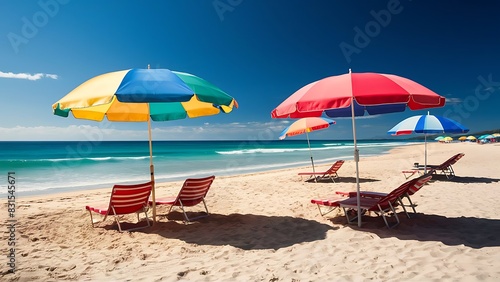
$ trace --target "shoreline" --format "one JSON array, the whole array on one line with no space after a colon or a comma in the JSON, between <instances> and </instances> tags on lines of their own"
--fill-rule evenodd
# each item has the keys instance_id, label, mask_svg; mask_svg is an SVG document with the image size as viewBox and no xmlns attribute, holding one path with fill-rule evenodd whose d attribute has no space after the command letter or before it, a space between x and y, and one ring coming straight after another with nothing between
<instances>
[{"instance_id":1,"label":"shoreline","mask_svg":"<svg viewBox=\"0 0 500 282\"><path fill-rule=\"evenodd\" d=\"M213 174L221 176L234 176L271 171L302 168L305 169L310 166L310 162L301 158L296 159L301 162L293 163L272 163L272 165L262 166L243 166L237 171L229 171L226 169L215 167L214 169L220 172L209 173L191 171L183 176L175 176L179 172L173 174L165 179L165 173L157 169L156 176L157 183L164 183L180 181L190 177L201 177L204 175ZM36 185L33 185L32 180L25 180L31 184L27 186L28 191L17 192L17 196L25 198L47 195L55 195L59 193L66 193L97 190L102 189L106 186L110 188L115 184L130 184L144 182L148 179L137 180L137 175L134 175L134 179L122 178L118 181L114 182L100 184L96 183L89 185L82 184L79 186L58 187L61 185L56 184L56 188L46 187L46 184L42 185L45 188L41 190L36 190ZM326 165L338 159L351 160L353 159L352 151L349 150L348 154L343 154L343 157L332 157L327 159L321 158L319 155L315 156L315 165L318 166ZM387 154L390 149L380 153L374 154L370 151L374 149L365 150L361 147L361 157L368 157L375 156L379 154ZM393 141L392 144L388 143L387 146L394 146L393 144L400 144L396 146L411 146L421 144L419 143L402 143L399 141ZM7 194L0 191L0 196L7 196ZM256 159L260 156L249 156L249 158ZM160 163L154 166L159 167ZM22 181L24 179L19 179L18 182ZM264 163L267 158L263 158ZM229 159L225 162L231 162ZM149 171L147 176L149 179ZM22 183L18 186L22 187ZM224 164L224 161L219 162ZM266 157L265 154L261 156Z\"/></svg>"},{"instance_id":2,"label":"shoreline","mask_svg":"<svg viewBox=\"0 0 500 282\"><path fill-rule=\"evenodd\" d=\"M59 191L45 194L23 195L21 196L23 200L28 201L37 200L55 197L72 197L95 193L100 194L110 192L112 188L112 186L106 187L101 186L94 188L84 189L76 188L60 189L65 191ZM297 170L310 171L312 166L299 166L287 168L273 169L237 174L218 176L216 175L217 179L235 178L244 177L249 177L261 174L265 174L282 173L290 171L294 172ZM171 185L182 185L183 180L174 180L172 181L165 181L155 182L155 187L160 188ZM377 155L361 156L361 159L377 157L378 156L391 154L392 150L397 150L401 147L396 147ZM320 170L329 168L330 163L315 163L315 168ZM352 156L349 158L344 158L347 163L354 162ZM404 148L412 146L418 146L421 144L409 144L409 145L400 146ZM134 184L135 182L126 180L120 183L129 183ZM31 192L22 192L26 194Z\"/></svg>"},{"instance_id":3,"label":"shoreline","mask_svg":"<svg viewBox=\"0 0 500 282\"><path fill-rule=\"evenodd\" d=\"M110 188L18 199L16 214L16 256L17 270L15 274L6 274L7 265L1 262L0 277L7 281L50 280L126 280L199 281L311 281L324 281L336 277L341 280L410 281L435 280L468 281L472 280L493 281L500 279L499 261L500 257L500 215L490 212L500 196L500 177L496 162L500 157L500 144L483 145L454 143L448 144L428 143L429 164L441 163L456 153L462 152L466 155L454 165L456 177L451 181L439 176L411 198L417 205L417 214L408 219L399 209L400 226L387 230L382 219L374 216L365 218L362 228L347 224L342 212L334 212L326 217L320 215L317 207L309 202L314 197L332 195L336 191L355 191L355 166L353 160L347 160L338 172L339 178L335 183L327 181L316 183L306 182L296 174L300 171L309 171L310 167L295 168L237 175L216 177L206 199L210 216L187 225L181 222L182 214L175 210L167 218L161 217L153 227L132 232L119 233L111 217L93 229L85 205L109 200ZM394 148L387 154L361 158L359 165L361 190L388 192L406 181L401 171L412 167L414 162L423 162L423 144ZM157 183L157 197L176 193L183 181ZM125 221L135 222L135 216L129 216ZM326 169L329 165L318 165L318 170ZM6 212L0 217L7 221ZM2 234L2 240L7 240L6 234Z\"/></svg>"}]
</instances>

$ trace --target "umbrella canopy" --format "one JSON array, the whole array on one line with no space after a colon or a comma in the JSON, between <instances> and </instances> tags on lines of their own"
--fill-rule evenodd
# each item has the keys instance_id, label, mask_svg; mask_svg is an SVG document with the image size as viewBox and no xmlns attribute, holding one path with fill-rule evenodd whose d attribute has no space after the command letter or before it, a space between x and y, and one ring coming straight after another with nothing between
<instances>
[{"instance_id":1,"label":"umbrella canopy","mask_svg":"<svg viewBox=\"0 0 500 282\"><path fill-rule=\"evenodd\" d=\"M53 114L68 118L70 111L75 118L88 120L101 121L106 117L109 121L132 122L148 122L151 180L154 184L154 168L152 160L152 141L150 120L163 121L214 115L222 112L227 113L231 112L233 108L238 106L236 100L220 89L203 79L191 74L180 72L171 71L167 69L146 69L131 69L107 73L91 78L77 87L52 105ZM156 222L155 193L155 188L152 192L153 212L153 218Z\"/></svg>"},{"instance_id":2,"label":"umbrella canopy","mask_svg":"<svg viewBox=\"0 0 500 282\"><path fill-rule=\"evenodd\" d=\"M400 122L387 132L388 134L395 135L405 135L413 133L423 133L425 140L425 160L424 173L428 172L427 171L427 134L444 133L465 133L469 131L469 130L459 123L453 120L440 116L436 116L428 114L426 115L421 115L410 117ZM439 139L434 139L440 141L450 141L446 139L451 137L442 137Z\"/></svg>"},{"instance_id":3,"label":"umbrella canopy","mask_svg":"<svg viewBox=\"0 0 500 282\"><path fill-rule=\"evenodd\" d=\"M327 118L317 117L311 117L307 118L303 118L296 121L282 131L279 137L280 141L284 139L288 136L294 136L299 135L305 133L310 153L310 155L313 172L315 172L314 164L308 133L314 131L328 128L331 125L335 124L335 121Z\"/></svg>"},{"instance_id":4,"label":"umbrella canopy","mask_svg":"<svg viewBox=\"0 0 500 282\"><path fill-rule=\"evenodd\" d=\"M209 82L191 74L171 71L167 69L132 69L103 74L89 79L52 105L55 115L68 117L70 110L75 118L103 121L105 115L109 121L137 121L144 122L149 120L162 121L197 117L217 114L222 111L228 114L237 103L233 98ZM127 112L126 116L122 112Z\"/></svg>"},{"instance_id":5,"label":"umbrella canopy","mask_svg":"<svg viewBox=\"0 0 500 282\"><path fill-rule=\"evenodd\" d=\"M311 83L301 88L286 99L271 112L272 118L295 118L321 116L323 113L330 117L344 117L348 116L352 117L354 148L354 156L356 167L356 182L358 198L358 225L361 226L361 213L359 197L359 171L358 167L359 157L356 140L355 116L361 116L365 114L377 114L397 112L403 112L406 108L418 110L445 106L445 98L435 93L429 89L409 79L392 74L370 73L352 73L328 77Z\"/></svg>"},{"instance_id":6,"label":"umbrella canopy","mask_svg":"<svg viewBox=\"0 0 500 282\"><path fill-rule=\"evenodd\" d=\"M459 141L463 141L467 140L467 136L462 136L458 138Z\"/></svg>"},{"instance_id":7,"label":"umbrella canopy","mask_svg":"<svg viewBox=\"0 0 500 282\"><path fill-rule=\"evenodd\" d=\"M443 139L445 137L443 136L439 136L434 139L434 140L439 141Z\"/></svg>"},{"instance_id":8,"label":"umbrella canopy","mask_svg":"<svg viewBox=\"0 0 500 282\"><path fill-rule=\"evenodd\" d=\"M478 139L474 136L470 135L469 137L468 135L466 139L469 140L474 140Z\"/></svg>"},{"instance_id":9,"label":"umbrella canopy","mask_svg":"<svg viewBox=\"0 0 500 282\"><path fill-rule=\"evenodd\" d=\"M477 138L481 140L484 139L492 139L496 137L490 134L486 134L485 135L481 135L481 136Z\"/></svg>"},{"instance_id":10,"label":"umbrella canopy","mask_svg":"<svg viewBox=\"0 0 500 282\"><path fill-rule=\"evenodd\" d=\"M453 141L453 138L448 136L444 138L441 140L445 142L449 142Z\"/></svg>"}]
</instances>

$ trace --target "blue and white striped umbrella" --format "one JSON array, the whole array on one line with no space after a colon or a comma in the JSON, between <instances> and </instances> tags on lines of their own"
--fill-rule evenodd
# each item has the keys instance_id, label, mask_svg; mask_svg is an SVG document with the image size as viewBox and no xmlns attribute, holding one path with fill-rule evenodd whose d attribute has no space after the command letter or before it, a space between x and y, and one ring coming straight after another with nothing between
<instances>
[{"instance_id":1,"label":"blue and white striped umbrella","mask_svg":"<svg viewBox=\"0 0 500 282\"><path fill-rule=\"evenodd\" d=\"M395 135L402 135L414 133L434 134L437 133L465 133L469 131L469 130L459 123L453 120L440 116L436 116L427 114L429 115L424 115L414 116L406 119L402 121L388 131L388 134Z\"/></svg>"},{"instance_id":2,"label":"blue and white striped umbrella","mask_svg":"<svg viewBox=\"0 0 500 282\"><path fill-rule=\"evenodd\" d=\"M426 140L427 134L446 133L465 133L469 131L469 130L459 123L453 120L440 116L436 116L428 114L424 115L415 116L408 118L402 121L388 131L388 134L395 135L402 135L414 133L423 133L425 140L425 160L424 173L428 172L427 171L427 144Z\"/></svg>"}]
</instances>

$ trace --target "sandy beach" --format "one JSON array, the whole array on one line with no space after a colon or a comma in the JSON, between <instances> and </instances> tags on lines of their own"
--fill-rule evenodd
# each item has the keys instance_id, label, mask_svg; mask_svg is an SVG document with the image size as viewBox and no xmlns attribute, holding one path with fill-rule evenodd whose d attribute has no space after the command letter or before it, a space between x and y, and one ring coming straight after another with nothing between
<instances>
[{"instance_id":1,"label":"sandy beach","mask_svg":"<svg viewBox=\"0 0 500 282\"><path fill-rule=\"evenodd\" d=\"M439 175L411 198L417 205L417 213L409 220L399 208L400 225L389 230L380 217L365 218L363 226L348 225L342 211L334 212L324 217L319 214L317 206L310 203L311 198L333 195L335 191L355 191L355 164L350 159L340 168L337 182L307 182L296 174L301 171L309 171L308 167L216 178L206 198L211 215L186 226L182 221L182 214L176 211L158 221L153 227L132 232L119 233L111 217L93 229L85 205L108 200L111 187L97 190L18 199L16 205L16 240L15 251L16 273L8 273L8 227L2 229L2 260L0 270L0 281L59 281L63 280L104 281L366 281L498 281L500 277L500 215L498 205L500 197L500 144L451 143L451 144L428 143L428 164L440 164L454 154L462 152L466 155L454 165L456 176L451 181ZM388 192L405 182L402 170L411 168L414 162L424 163L424 144L396 148L388 154L371 157L362 157L359 165L361 190ZM157 183L157 197L177 193L182 182ZM2 221L7 227L7 199L3 199L1 217ZM329 166L321 165L316 170L324 170Z\"/></svg>"}]
</instances>

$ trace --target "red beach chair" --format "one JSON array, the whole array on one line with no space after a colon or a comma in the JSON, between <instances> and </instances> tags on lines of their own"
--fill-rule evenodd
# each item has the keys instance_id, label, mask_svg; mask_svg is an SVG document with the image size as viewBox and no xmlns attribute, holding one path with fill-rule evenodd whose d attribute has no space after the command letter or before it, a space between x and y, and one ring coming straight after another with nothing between
<instances>
[{"instance_id":1,"label":"red beach chair","mask_svg":"<svg viewBox=\"0 0 500 282\"><path fill-rule=\"evenodd\" d=\"M152 182L147 182L147 183L128 185L114 185L111 193L109 205L104 207L86 205L85 209L88 210L90 215L92 226L95 227L92 215L93 212L100 214L105 217L101 222L105 221L108 215L113 215L118 226L119 231L130 231L145 228L150 226L149 218L147 214L148 208L148 200L152 190ZM128 214L136 213L138 221L139 223L139 213L144 212L145 216L146 216L147 226L133 228L122 230L118 216Z\"/></svg>"},{"instance_id":2,"label":"red beach chair","mask_svg":"<svg viewBox=\"0 0 500 282\"><path fill-rule=\"evenodd\" d=\"M191 222L192 220L197 219L208 216L209 214L205 201L205 197L215 178L215 176L210 176L203 178L190 178L186 179L184 183L177 196L158 198L157 197L155 201L157 206L160 205L169 205L171 206L168 212L170 212L174 206L180 207L183 212L184 216L186 220L185 223ZM185 207L192 207L197 205L203 203L205 210L205 214L195 217L189 218L186 212Z\"/></svg>"},{"instance_id":3,"label":"red beach chair","mask_svg":"<svg viewBox=\"0 0 500 282\"><path fill-rule=\"evenodd\" d=\"M335 182L334 178L338 178L338 176L337 172L343 164L345 160L337 160L327 171L321 172L301 172L297 174L301 176L306 175L310 176L310 178L315 178L315 181L317 181L324 178L329 178L334 182Z\"/></svg>"}]
</instances>

